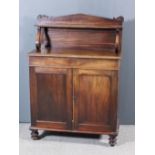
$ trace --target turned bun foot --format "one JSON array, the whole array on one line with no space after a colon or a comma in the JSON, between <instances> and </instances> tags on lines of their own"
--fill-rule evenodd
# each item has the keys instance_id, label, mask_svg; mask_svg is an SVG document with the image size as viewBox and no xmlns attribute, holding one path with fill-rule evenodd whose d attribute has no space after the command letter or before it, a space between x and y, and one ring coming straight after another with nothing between
<instances>
[{"instance_id":1,"label":"turned bun foot","mask_svg":"<svg viewBox=\"0 0 155 155\"><path fill-rule=\"evenodd\" d=\"M31 130L31 138L34 140L38 140L39 139L39 135L38 130Z\"/></svg>"},{"instance_id":2,"label":"turned bun foot","mask_svg":"<svg viewBox=\"0 0 155 155\"><path fill-rule=\"evenodd\" d=\"M113 146L111 147L115 146L115 145L117 141L116 136L117 138L117 134L115 135L109 135L109 142L110 146Z\"/></svg>"}]
</instances>

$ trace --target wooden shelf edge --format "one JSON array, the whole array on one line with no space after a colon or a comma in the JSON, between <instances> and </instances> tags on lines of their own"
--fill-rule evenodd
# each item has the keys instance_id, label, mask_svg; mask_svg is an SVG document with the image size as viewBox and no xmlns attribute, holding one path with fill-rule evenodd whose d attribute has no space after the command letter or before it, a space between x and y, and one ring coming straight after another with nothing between
<instances>
[{"instance_id":1,"label":"wooden shelf edge","mask_svg":"<svg viewBox=\"0 0 155 155\"><path fill-rule=\"evenodd\" d=\"M87 55L82 54L84 55L72 54L67 54L61 53L63 54L59 53L51 53L53 52L49 53L39 52L36 50L32 50L34 51L30 51L28 54L29 57L33 56L40 57L48 57L63 58L74 58L89 59L110 59L121 60L121 56L119 55L114 55L116 56L112 55L89 55L85 54Z\"/></svg>"}]
</instances>

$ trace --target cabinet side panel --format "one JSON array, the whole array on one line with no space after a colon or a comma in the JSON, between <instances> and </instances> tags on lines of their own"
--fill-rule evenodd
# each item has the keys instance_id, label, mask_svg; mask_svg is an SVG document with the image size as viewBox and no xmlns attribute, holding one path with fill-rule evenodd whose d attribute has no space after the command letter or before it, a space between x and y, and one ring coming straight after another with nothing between
<instances>
[{"instance_id":1,"label":"cabinet side panel","mask_svg":"<svg viewBox=\"0 0 155 155\"><path fill-rule=\"evenodd\" d=\"M36 122L37 118L37 87L35 73L35 68L33 67L29 67L29 72L30 86L30 102L31 116L31 125L34 126Z\"/></svg>"},{"instance_id":2,"label":"cabinet side panel","mask_svg":"<svg viewBox=\"0 0 155 155\"><path fill-rule=\"evenodd\" d=\"M119 89L118 91L119 86L118 84L119 78L118 73L119 75L119 71L113 71L112 74L112 81L111 85L112 83L111 97L111 101L112 105L110 111L111 109L111 116L110 114L111 118L109 119L113 120L112 122L113 130L116 131L117 131L119 127L118 116L118 95Z\"/></svg>"}]
</instances>

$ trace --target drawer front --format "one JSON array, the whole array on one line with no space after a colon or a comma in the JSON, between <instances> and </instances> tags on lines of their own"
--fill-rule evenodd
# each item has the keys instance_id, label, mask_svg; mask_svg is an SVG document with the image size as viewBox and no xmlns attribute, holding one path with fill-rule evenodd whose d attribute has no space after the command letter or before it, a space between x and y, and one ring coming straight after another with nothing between
<instances>
[{"instance_id":1,"label":"drawer front","mask_svg":"<svg viewBox=\"0 0 155 155\"><path fill-rule=\"evenodd\" d=\"M96 59L72 58L61 58L43 57L38 57L32 56L30 57L29 58L29 65L32 66L50 67L73 68L93 69L97 69L114 70L119 70L119 60L112 60Z\"/></svg>"}]
</instances>

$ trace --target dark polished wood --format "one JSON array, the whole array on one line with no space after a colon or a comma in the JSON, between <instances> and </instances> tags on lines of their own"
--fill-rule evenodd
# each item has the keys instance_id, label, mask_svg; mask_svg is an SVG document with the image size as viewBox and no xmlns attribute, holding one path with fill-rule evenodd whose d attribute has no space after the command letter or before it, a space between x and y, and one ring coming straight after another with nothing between
<instances>
[{"instance_id":1,"label":"dark polished wood","mask_svg":"<svg viewBox=\"0 0 155 155\"><path fill-rule=\"evenodd\" d=\"M34 122L36 126L43 126L46 124L52 128L69 129L72 127L72 75L72 70L70 69L55 68L43 67L32 67L29 69L33 69L33 73L30 74L30 77L35 84L37 86L32 86L33 84L31 83L31 87L33 90L31 91L35 91L36 96L35 97L35 109L33 105L32 106L32 112L36 110L35 115L36 116L32 115L32 119L36 121Z\"/></svg>"},{"instance_id":2,"label":"dark polished wood","mask_svg":"<svg viewBox=\"0 0 155 155\"><path fill-rule=\"evenodd\" d=\"M116 112L118 111L113 111L113 109L116 109L116 101L112 97L117 95L117 92L115 91L115 87L117 87L117 71L94 70L88 70L76 69L78 70L74 70L74 93L75 115L75 129L79 130L80 131L84 130L91 131L112 131L116 130L115 127L115 122Z\"/></svg>"},{"instance_id":3,"label":"dark polished wood","mask_svg":"<svg viewBox=\"0 0 155 155\"><path fill-rule=\"evenodd\" d=\"M31 138L34 140L38 140L39 138L39 134L37 129L31 129Z\"/></svg>"},{"instance_id":4,"label":"dark polished wood","mask_svg":"<svg viewBox=\"0 0 155 155\"><path fill-rule=\"evenodd\" d=\"M88 50L81 49L65 48L66 49L62 48L57 48L47 49L45 48L40 51L38 50L34 50L29 53L29 56L42 57L55 57L68 58L66 57L71 58L85 58L102 59L118 59L118 60L120 59L120 55L111 50L104 49L100 50L94 50L86 49Z\"/></svg>"},{"instance_id":5,"label":"dark polished wood","mask_svg":"<svg viewBox=\"0 0 155 155\"><path fill-rule=\"evenodd\" d=\"M110 146L113 146L111 147L115 146L117 139L116 140L117 136L117 132L116 134L113 134L109 135L109 142Z\"/></svg>"},{"instance_id":6,"label":"dark polished wood","mask_svg":"<svg viewBox=\"0 0 155 155\"><path fill-rule=\"evenodd\" d=\"M31 114L31 135L32 139L39 139L38 130L57 131L79 133L104 134L109 135L109 143L112 147L115 145L118 132L117 107L118 107L118 81L121 56L121 49L122 31L123 17L118 17L112 19L81 14L72 15L57 17L50 17L43 15L38 16L37 25L37 31L35 45L36 43L36 49L29 53L30 90Z\"/></svg>"},{"instance_id":7,"label":"dark polished wood","mask_svg":"<svg viewBox=\"0 0 155 155\"><path fill-rule=\"evenodd\" d=\"M97 28L95 29L111 29L122 28L122 23L124 20L125 19L121 16L112 19L108 18L100 17L91 15L81 14L72 14L74 15L69 15L57 17L49 17L45 15L39 15L38 18L36 25L36 26L43 27L61 28L73 28L78 29L82 28L91 29Z\"/></svg>"}]
</instances>

